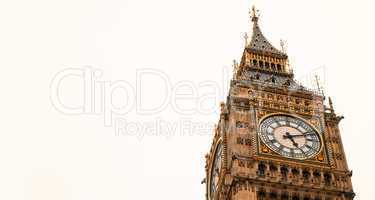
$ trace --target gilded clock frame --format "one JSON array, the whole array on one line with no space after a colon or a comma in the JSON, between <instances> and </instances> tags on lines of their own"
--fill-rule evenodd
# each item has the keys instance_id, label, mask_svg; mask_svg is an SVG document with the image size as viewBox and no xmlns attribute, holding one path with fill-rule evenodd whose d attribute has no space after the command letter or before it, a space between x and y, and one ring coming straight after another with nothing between
<instances>
[{"instance_id":1,"label":"gilded clock frame","mask_svg":"<svg viewBox=\"0 0 375 200\"><path fill-rule=\"evenodd\" d=\"M258 142L258 150L260 153L261 149L261 144L265 145L270 150L275 153L279 156L286 159L303 161L311 159L322 153L323 149L327 148L325 146L325 141L324 143L322 132L324 131L319 131L314 125L307 120L299 116L294 114L288 113L277 112L277 113L268 114L264 116L258 121L256 135ZM267 144L260 138L260 127L263 121L268 118L273 116L287 116L295 118L302 121L310 126L317 134L319 138L320 142L320 147L318 152L311 156L307 158L293 158L285 157L276 152Z\"/></svg>"}]
</instances>

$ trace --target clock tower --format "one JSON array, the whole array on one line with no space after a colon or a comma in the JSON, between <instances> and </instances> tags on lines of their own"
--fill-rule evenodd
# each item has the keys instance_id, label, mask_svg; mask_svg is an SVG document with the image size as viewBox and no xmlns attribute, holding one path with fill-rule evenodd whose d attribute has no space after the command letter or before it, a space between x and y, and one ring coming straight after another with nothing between
<instances>
[{"instance_id":1,"label":"clock tower","mask_svg":"<svg viewBox=\"0 0 375 200\"><path fill-rule=\"evenodd\" d=\"M325 96L320 92L311 90L299 84L295 81L293 72L288 63L288 56L284 50L278 50L267 40L261 31L257 12L254 7L251 14L252 26L252 36L246 43L241 62L236 64L226 103L222 103L220 118L216 128L210 152L206 156L206 200L352 200L354 196L351 180L351 172L348 168L338 124L344 118L336 115L330 97L328 106L325 105Z\"/></svg>"}]
</instances>

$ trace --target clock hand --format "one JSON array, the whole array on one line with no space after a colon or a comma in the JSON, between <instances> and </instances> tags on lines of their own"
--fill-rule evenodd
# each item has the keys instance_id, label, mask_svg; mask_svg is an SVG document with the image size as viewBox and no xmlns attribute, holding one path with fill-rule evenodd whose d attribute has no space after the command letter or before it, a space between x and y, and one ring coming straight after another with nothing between
<instances>
[{"instance_id":1,"label":"clock hand","mask_svg":"<svg viewBox=\"0 0 375 200\"><path fill-rule=\"evenodd\" d=\"M289 138L300 137L304 137L310 135L316 135L313 133L307 133L309 134L295 135L284 135L283 137L284 139Z\"/></svg>"},{"instance_id":2,"label":"clock hand","mask_svg":"<svg viewBox=\"0 0 375 200\"><path fill-rule=\"evenodd\" d=\"M310 135L316 135L313 133L306 133L308 134L296 135L290 135L290 137L304 137ZM284 137L285 139L285 136Z\"/></svg>"},{"instance_id":3,"label":"clock hand","mask_svg":"<svg viewBox=\"0 0 375 200\"><path fill-rule=\"evenodd\" d=\"M284 135L284 138L288 138L290 140L292 140L290 141L294 144L292 145L298 148L298 143L296 143L292 136L289 132L286 132L286 135Z\"/></svg>"},{"instance_id":4,"label":"clock hand","mask_svg":"<svg viewBox=\"0 0 375 200\"><path fill-rule=\"evenodd\" d=\"M298 148L298 143L295 142L293 138L289 138L292 142L294 146Z\"/></svg>"}]
</instances>

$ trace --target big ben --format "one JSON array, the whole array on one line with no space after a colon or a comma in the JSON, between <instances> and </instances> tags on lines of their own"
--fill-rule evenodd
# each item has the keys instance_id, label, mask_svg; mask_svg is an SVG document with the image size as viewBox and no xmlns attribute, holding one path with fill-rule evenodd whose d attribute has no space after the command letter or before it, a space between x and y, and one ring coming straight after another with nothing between
<instances>
[{"instance_id":1,"label":"big ben","mask_svg":"<svg viewBox=\"0 0 375 200\"><path fill-rule=\"evenodd\" d=\"M206 157L206 200L353 200L355 195L352 188L351 177L352 173L348 167L338 124L344 118L335 113L331 98L326 98L322 92L308 89L295 80L293 71L289 65L287 53L274 47L266 38L260 28L258 11L254 7L251 13L252 29L252 35L246 43L241 60L235 68L226 102L221 104L221 112L219 121L216 128L211 148Z\"/></svg>"}]
</instances>

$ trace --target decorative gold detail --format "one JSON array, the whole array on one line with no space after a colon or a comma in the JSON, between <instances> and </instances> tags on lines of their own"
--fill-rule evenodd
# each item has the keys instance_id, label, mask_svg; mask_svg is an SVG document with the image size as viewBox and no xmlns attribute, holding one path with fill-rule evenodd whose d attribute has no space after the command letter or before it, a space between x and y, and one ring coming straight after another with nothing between
<instances>
[{"instance_id":1,"label":"decorative gold detail","mask_svg":"<svg viewBox=\"0 0 375 200\"><path fill-rule=\"evenodd\" d=\"M262 145L262 152L265 153L269 153L270 152L269 148L264 145Z\"/></svg>"},{"instance_id":2,"label":"decorative gold detail","mask_svg":"<svg viewBox=\"0 0 375 200\"><path fill-rule=\"evenodd\" d=\"M319 109L312 109L318 107L318 105L314 103L309 99L306 99L302 97L293 97L288 95L284 95L280 94L274 95L274 93L262 91L260 93L258 90L257 99L257 105L261 106L261 107L274 110L276 112L295 112L296 114L309 115L319 115L320 112ZM252 93L255 93L255 90L251 90Z\"/></svg>"},{"instance_id":3,"label":"decorative gold detail","mask_svg":"<svg viewBox=\"0 0 375 200\"><path fill-rule=\"evenodd\" d=\"M324 160L324 157L322 153L321 153L317 156L317 160L321 162L325 161Z\"/></svg>"}]
</instances>

